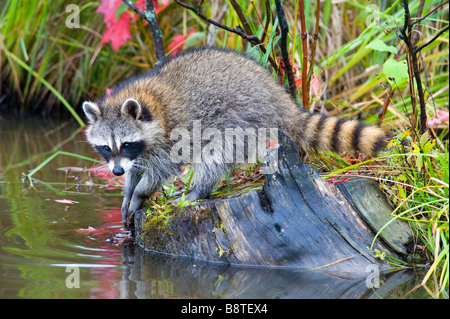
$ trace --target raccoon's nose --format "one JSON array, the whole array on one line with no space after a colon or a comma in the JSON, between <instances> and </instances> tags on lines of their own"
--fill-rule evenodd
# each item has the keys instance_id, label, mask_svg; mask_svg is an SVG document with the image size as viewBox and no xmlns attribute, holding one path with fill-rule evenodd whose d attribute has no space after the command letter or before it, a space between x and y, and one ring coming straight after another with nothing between
<instances>
[{"instance_id":1,"label":"raccoon's nose","mask_svg":"<svg viewBox=\"0 0 450 319\"><path fill-rule=\"evenodd\" d=\"M114 175L119 176L123 175L125 172L123 168L119 166L120 167L115 167L112 171Z\"/></svg>"}]
</instances>

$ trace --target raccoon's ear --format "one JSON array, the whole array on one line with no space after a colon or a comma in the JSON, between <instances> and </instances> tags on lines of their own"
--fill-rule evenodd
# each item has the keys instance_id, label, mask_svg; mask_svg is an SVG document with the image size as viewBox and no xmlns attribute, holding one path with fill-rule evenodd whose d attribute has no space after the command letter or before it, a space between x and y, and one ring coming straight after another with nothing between
<instances>
[{"instance_id":1,"label":"raccoon's ear","mask_svg":"<svg viewBox=\"0 0 450 319\"><path fill-rule=\"evenodd\" d=\"M90 124L91 123L95 122L101 115L101 113L100 109L97 104L89 101L85 101L82 106L83 109Z\"/></svg>"},{"instance_id":2,"label":"raccoon's ear","mask_svg":"<svg viewBox=\"0 0 450 319\"><path fill-rule=\"evenodd\" d=\"M122 105L121 109L121 113L126 116L128 116L134 119L139 119L141 115L141 106L138 101L132 98L128 98Z\"/></svg>"}]
</instances>

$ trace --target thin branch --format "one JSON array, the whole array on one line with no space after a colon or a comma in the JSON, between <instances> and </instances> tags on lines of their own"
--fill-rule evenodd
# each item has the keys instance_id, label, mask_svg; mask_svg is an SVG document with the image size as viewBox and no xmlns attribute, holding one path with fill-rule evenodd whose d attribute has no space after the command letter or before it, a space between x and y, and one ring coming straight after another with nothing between
<instances>
[{"instance_id":1,"label":"thin branch","mask_svg":"<svg viewBox=\"0 0 450 319\"><path fill-rule=\"evenodd\" d=\"M445 1L447 2L442 3L435 8L427 14L421 18L417 20L412 23L411 22L411 27L418 23L419 23L430 15L432 14L437 10L444 5L449 3L449 1Z\"/></svg>"},{"instance_id":2,"label":"thin branch","mask_svg":"<svg viewBox=\"0 0 450 319\"><path fill-rule=\"evenodd\" d=\"M420 0L419 6L418 9L417 16L421 16L422 15L426 0ZM413 32L412 37L411 39L412 43L416 43L417 40L420 34L420 32ZM411 27L412 30L416 29L420 26L420 22L419 20L419 24L414 27L414 23Z\"/></svg>"},{"instance_id":3,"label":"thin branch","mask_svg":"<svg viewBox=\"0 0 450 319\"><path fill-rule=\"evenodd\" d=\"M201 13L198 9L193 6L188 5L184 3L179 0L174 0L176 3L185 8L192 11L199 17L203 20L220 28L236 34L240 36L244 39L248 41L253 45L259 45L260 43L258 37L253 35L248 35L240 28L237 29L229 27L213 20L207 17Z\"/></svg>"},{"instance_id":4,"label":"thin branch","mask_svg":"<svg viewBox=\"0 0 450 319\"><path fill-rule=\"evenodd\" d=\"M244 32L248 35L251 35L252 33L249 23L242 9L236 0L229 0L229 1L233 7L239 18L242 24ZM246 45L244 48L244 51L246 51Z\"/></svg>"},{"instance_id":5,"label":"thin branch","mask_svg":"<svg viewBox=\"0 0 450 319\"><path fill-rule=\"evenodd\" d=\"M264 42L264 35L266 36L267 40L269 40L269 36L268 36L267 32L271 19L271 11L270 4L269 0L265 0L266 24L265 22L264 29L264 33L261 37L260 42Z\"/></svg>"},{"instance_id":6,"label":"thin branch","mask_svg":"<svg viewBox=\"0 0 450 319\"><path fill-rule=\"evenodd\" d=\"M138 14L138 15L144 19L146 19L145 13L142 11L132 3L128 0L122 0L125 4Z\"/></svg>"},{"instance_id":7,"label":"thin branch","mask_svg":"<svg viewBox=\"0 0 450 319\"><path fill-rule=\"evenodd\" d=\"M262 43L258 38L258 37L252 34L246 34L243 29L239 27L235 29L222 24L211 19L202 14L198 9L193 6L188 5L184 3L179 0L173 0L178 4L183 7L194 12L198 17L207 22L227 31L234 33L240 36L252 44L252 46L257 46L265 55L266 49ZM270 55L268 59L274 69L278 71L278 67L276 63Z\"/></svg>"},{"instance_id":8,"label":"thin branch","mask_svg":"<svg viewBox=\"0 0 450 319\"><path fill-rule=\"evenodd\" d=\"M310 85L312 77L313 69L313 67L315 63L315 54L317 43L319 30L320 16L320 0L317 0L316 9L316 22L315 29L313 37L313 42L311 50L309 71L307 81L307 90L309 93L310 89Z\"/></svg>"},{"instance_id":9,"label":"thin branch","mask_svg":"<svg viewBox=\"0 0 450 319\"><path fill-rule=\"evenodd\" d=\"M413 92L409 95L411 96L412 118L415 124L417 116L416 99L416 98L414 86L414 75L411 55L407 46L406 45L406 50L405 48L407 60L408 70L409 82L408 80L410 92ZM411 129L414 136L417 136L416 130L416 126L411 123Z\"/></svg>"},{"instance_id":10,"label":"thin branch","mask_svg":"<svg viewBox=\"0 0 450 319\"><path fill-rule=\"evenodd\" d=\"M147 21L151 30L153 37L153 44L157 60L157 64L163 62L165 58L165 50L163 42L163 35L158 23L154 7L152 0L145 0L145 13L128 0L121 0L139 15Z\"/></svg>"},{"instance_id":11,"label":"thin branch","mask_svg":"<svg viewBox=\"0 0 450 319\"><path fill-rule=\"evenodd\" d=\"M448 1L440 5L425 16L417 20L412 24L410 14L408 0L404 0L403 4L405 11L405 22L403 27L400 31L401 33L400 37L405 43L407 47L408 59L408 65L409 69L412 65L412 69L416 84L419 97L420 109L420 131L422 134L427 130L426 126L426 122L427 118L425 104L424 92L421 81L417 59L417 53L420 53L420 51L429 45L439 37L443 33L449 30L449 26L439 31L431 40L419 47L415 47L411 40L411 35L412 27L417 23L421 21L439 8L444 4L448 3ZM410 84L411 88L411 96L413 99L414 93L413 84Z\"/></svg>"},{"instance_id":12,"label":"thin branch","mask_svg":"<svg viewBox=\"0 0 450 319\"><path fill-rule=\"evenodd\" d=\"M287 49L287 39L289 31L289 27L286 18L284 10L279 0L275 0L277 14L279 21L281 29L281 37L279 45L280 45L283 60L285 67L289 85L289 92L294 100L296 100L296 91L295 80L292 67Z\"/></svg>"},{"instance_id":13,"label":"thin branch","mask_svg":"<svg viewBox=\"0 0 450 319\"><path fill-rule=\"evenodd\" d=\"M426 125L426 121L427 119L425 103L424 94L418 66L417 59L417 55L415 49L413 45L410 41L409 34L407 34L407 30L410 31L411 29L411 23L408 0L404 0L403 4L405 11L405 22L404 27L400 30L401 34L400 37L405 43L408 49L408 54L410 55L413 72L415 79L418 93L419 97L420 109L420 131L422 134L427 130ZM414 91L410 92L413 96Z\"/></svg>"},{"instance_id":14,"label":"thin branch","mask_svg":"<svg viewBox=\"0 0 450 319\"><path fill-rule=\"evenodd\" d=\"M438 32L431 40L419 47L414 50L414 54L416 54L429 45L433 42L443 33L449 30L449 26L447 26L447 27Z\"/></svg>"},{"instance_id":15,"label":"thin branch","mask_svg":"<svg viewBox=\"0 0 450 319\"><path fill-rule=\"evenodd\" d=\"M308 68L307 64L308 56L307 58L308 53L307 42L307 34L305 21L304 6L304 0L299 0L300 19L301 23L302 52L303 57L302 68L302 97L303 105L304 109L308 110L308 102L307 77L307 68Z\"/></svg>"},{"instance_id":16,"label":"thin branch","mask_svg":"<svg viewBox=\"0 0 450 319\"><path fill-rule=\"evenodd\" d=\"M381 127L382 122L385 116L385 114L387 110L389 103L390 101L391 103L391 98L393 94L392 95L393 91L392 85L389 90L388 94L382 109L378 116L377 123L378 121L378 127Z\"/></svg>"},{"instance_id":17,"label":"thin branch","mask_svg":"<svg viewBox=\"0 0 450 319\"><path fill-rule=\"evenodd\" d=\"M153 37L153 42L157 58L159 63L165 59L165 51L163 41L163 35L158 23L157 18L154 7L153 0L145 0L145 6L146 10L145 12L146 18L152 31Z\"/></svg>"},{"instance_id":18,"label":"thin branch","mask_svg":"<svg viewBox=\"0 0 450 319\"><path fill-rule=\"evenodd\" d=\"M265 3L266 4L266 17L267 17L265 25L263 27L263 32L260 39L259 40L261 43L264 42L265 37L268 41L270 38L267 32L270 21L271 14L270 13L270 5L267 0ZM253 0L250 2L254 9L258 17L258 19L261 25L263 25L263 22L261 17L257 9ZM267 7L268 3L269 5L269 7Z\"/></svg>"}]
</instances>

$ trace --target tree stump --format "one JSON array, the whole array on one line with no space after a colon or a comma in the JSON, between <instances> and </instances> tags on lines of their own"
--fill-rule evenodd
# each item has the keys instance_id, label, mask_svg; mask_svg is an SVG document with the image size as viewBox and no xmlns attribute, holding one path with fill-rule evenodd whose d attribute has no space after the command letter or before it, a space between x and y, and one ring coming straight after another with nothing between
<instances>
[{"instance_id":1,"label":"tree stump","mask_svg":"<svg viewBox=\"0 0 450 319\"><path fill-rule=\"evenodd\" d=\"M375 256L370 249L376 234L386 223L390 222L375 240L373 248L398 258L408 253L406 248L412 237L412 233L407 223L400 220L391 221L392 208L388 205L383 194L373 180L365 179L358 179L335 184L326 183L309 165L303 164L294 143L285 135L279 132L279 146L268 150L263 159L263 171L274 172L266 175L262 190L249 192L235 197L207 200L173 213L164 230L146 227L146 209L141 210L135 214L135 234L137 241L147 249L171 255L191 257L200 260L241 265L311 269L321 271L347 273L353 276L367 275L366 269L370 265L377 265L379 270L390 269L389 265Z\"/></svg>"}]
</instances>

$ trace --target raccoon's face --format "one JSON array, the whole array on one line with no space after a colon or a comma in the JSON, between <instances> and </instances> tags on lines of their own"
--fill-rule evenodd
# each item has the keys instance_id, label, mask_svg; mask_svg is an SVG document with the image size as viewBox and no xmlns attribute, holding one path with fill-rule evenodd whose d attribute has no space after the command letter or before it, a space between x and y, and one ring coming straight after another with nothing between
<instances>
[{"instance_id":1,"label":"raccoon's face","mask_svg":"<svg viewBox=\"0 0 450 319\"><path fill-rule=\"evenodd\" d=\"M142 110L140 104L135 99L127 99L121 106L120 113L108 112L108 108L104 107L100 108L96 103L90 102L83 102L83 109L89 121L90 125L86 131L87 139L102 157L108 162L108 166L115 175L120 176L128 171L151 143L148 143L148 131L158 132L156 121L145 121L141 119L141 114Z\"/></svg>"}]
</instances>

